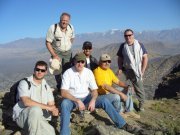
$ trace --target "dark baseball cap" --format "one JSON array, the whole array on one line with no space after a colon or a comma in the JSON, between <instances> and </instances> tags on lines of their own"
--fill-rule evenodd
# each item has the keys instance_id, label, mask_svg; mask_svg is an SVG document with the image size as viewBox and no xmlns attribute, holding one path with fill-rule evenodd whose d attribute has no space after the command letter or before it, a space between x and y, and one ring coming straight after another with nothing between
<instances>
[{"instance_id":1,"label":"dark baseball cap","mask_svg":"<svg viewBox=\"0 0 180 135\"><path fill-rule=\"evenodd\" d=\"M87 49L85 48L92 49L92 43L89 41L85 41L83 44L82 50L83 49Z\"/></svg>"}]
</instances>

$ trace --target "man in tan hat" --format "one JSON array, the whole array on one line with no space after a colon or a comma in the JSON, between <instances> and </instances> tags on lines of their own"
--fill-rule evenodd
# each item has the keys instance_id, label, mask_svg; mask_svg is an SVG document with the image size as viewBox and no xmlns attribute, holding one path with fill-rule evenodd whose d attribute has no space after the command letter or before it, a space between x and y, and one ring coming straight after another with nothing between
<instances>
[{"instance_id":1,"label":"man in tan hat","mask_svg":"<svg viewBox=\"0 0 180 135\"><path fill-rule=\"evenodd\" d=\"M85 68L86 57L83 53L79 53L75 55L74 60L74 66L65 71L62 78L61 93L62 98L63 96L63 102L62 100L60 107L61 113L60 117L61 121L60 135L70 135L70 126L69 128L70 120L70 112L76 107L81 111L85 110L86 108L90 111L94 111L95 107L104 109L111 119L116 125L118 128L123 129L129 132L139 132L140 130L136 127L128 125L118 112L115 109L109 101L109 100L104 97L98 97L97 88L98 88L96 84L94 76L91 70L87 68Z\"/></svg>"},{"instance_id":2,"label":"man in tan hat","mask_svg":"<svg viewBox=\"0 0 180 135\"><path fill-rule=\"evenodd\" d=\"M109 55L107 54L103 54L100 56L99 65L94 71L94 74L98 88L98 92L100 96L103 96L107 98L113 105L118 113L119 113L125 117L129 116L130 117L136 118L140 118L140 116L134 113L133 110L134 109L133 105L132 94L130 90L130 86L127 85L123 82L118 79L110 68L111 59ZM116 88L115 89L112 85L113 83L121 87L122 88L122 92ZM125 102L125 108L123 109L122 107L121 100ZM124 87L124 91L123 89Z\"/></svg>"}]
</instances>

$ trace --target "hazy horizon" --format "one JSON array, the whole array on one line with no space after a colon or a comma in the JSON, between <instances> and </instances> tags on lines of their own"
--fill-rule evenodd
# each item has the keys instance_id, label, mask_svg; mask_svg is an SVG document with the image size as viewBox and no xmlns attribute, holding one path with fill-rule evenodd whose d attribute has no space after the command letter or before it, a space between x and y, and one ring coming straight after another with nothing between
<instances>
[{"instance_id":1,"label":"hazy horizon","mask_svg":"<svg viewBox=\"0 0 180 135\"><path fill-rule=\"evenodd\" d=\"M84 33L101 32L112 29L118 29L123 30L129 28L133 29L134 31L155 30L163 30L176 28L180 27L180 0L140 0L136 1L128 0L124 1L110 0L98 1L94 0L88 1L80 0L76 1L66 0L67 1L59 0L50 1L46 0L32 0L28 1L22 0L10 0L6 1L4 0L0 2L0 19L1 17L0 26L1 31L0 36L0 44L6 43L27 37L35 38L44 37L46 36L46 33L50 25L59 22L59 17L62 12L67 12L71 14L71 24L74 26L76 34Z\"/></svg>"}]
</instances>

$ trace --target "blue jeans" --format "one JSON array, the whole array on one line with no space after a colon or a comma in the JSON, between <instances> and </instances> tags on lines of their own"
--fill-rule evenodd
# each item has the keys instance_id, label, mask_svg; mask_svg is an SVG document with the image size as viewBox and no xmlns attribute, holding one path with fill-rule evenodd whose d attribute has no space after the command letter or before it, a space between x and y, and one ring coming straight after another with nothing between
<instances>
[{"instance_id":1,"label":"blue jeans","mask_svg":"<svg viewBox=\"0 0 180 135\"><path fill-rule=\"evenodd\" d=\"M118 128L122 128L126 123L124 119L122 117L115 109L108 99L103 96L99 96L96 101L95 106L97 108L101 108L105 110L105 111ZM70 135L70 130L69 126L70 122L70 114L72 110L76 107L76 104L72 101L68 99L64 99L60 105L61 113L60 120L61 118L61 124L60 135ZM80 100L87 106L91 99L91 95L88 95L88 96Z\"/></svg>"},{"instance_id":2,"label":"blue jeans","mask_svg":"<svg viewBox=\"0 0 180 135\"><path fill-rule=\"evenodd\" d=\"M110 94L100 95L100 97L104 97L108 99L110 102L111 104L112 102L112 104L118 113L120 112L122 107L120 106L122 106L120 96L117 94L116 94L108 93Z\"/></svg>"},{"instance_id":3,"label":"blue jeans","mask_svg":"<svg viewBox=\"0 0 180 135\"><path fill-rule=\"evenodd\" d=\"M127 91L122 88L118 88L117 90L119 90L124 93L127 97L127 100L124 102L122 102L121 103L120 112L129 112L133 110L134 110L133 102L132 97L132 91L130 90ZM124 107L123 109L123 104L124 103Z\"/></svg>"}]
</instances>

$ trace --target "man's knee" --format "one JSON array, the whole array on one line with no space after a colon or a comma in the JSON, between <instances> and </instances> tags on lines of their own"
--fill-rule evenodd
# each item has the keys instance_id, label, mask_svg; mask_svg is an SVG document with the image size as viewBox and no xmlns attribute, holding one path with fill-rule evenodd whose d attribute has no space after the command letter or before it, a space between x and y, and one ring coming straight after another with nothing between
<instances>
[{"instance_id":1,"label":"man's knee","mask_svg":"<svg viewBox=\"0 0 180 135\"><path fill-rule=\"evenodd\" d=\"M30 116L34 117L38 117L43 116L43 113L41 108L37 106L32 106L34 107L30 107L29 110L29 117L32 117Z\"/></svg>"},{"instance_id":2,"label":"man's knee","mask_svg":"<svg viewBox=\"0 0 180 135\"><path fill-rule=\"evenodd\" d=\"M61 109L65 109L70 108L71 101L67 99L65 99L61 102L60 107Z\"/></svg>"},{"instance_id":3,"label":"man's knee","mask_svg":"<svg viewBox=\"0 0 180 135\"><path fill-rule=\"evenodd\" d=\"M119 101L120 103L121 100L120 96L116 94L115 93L113 97L115 101Z\"/></svg>"},{"instance_id":4,"label":"man's knee","mask_svg":"<svg viewBox=\"0 0 180 135\"><path fill-rule=\"evenodd\" d=\"M111 104L109 100L106 98L102 98L102 99L98 101L101 105L103 109L104 108L106 107L110 104Z\"/></svg>"}]
</instances>

